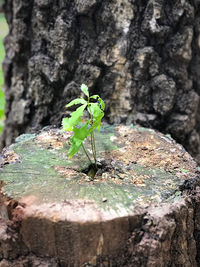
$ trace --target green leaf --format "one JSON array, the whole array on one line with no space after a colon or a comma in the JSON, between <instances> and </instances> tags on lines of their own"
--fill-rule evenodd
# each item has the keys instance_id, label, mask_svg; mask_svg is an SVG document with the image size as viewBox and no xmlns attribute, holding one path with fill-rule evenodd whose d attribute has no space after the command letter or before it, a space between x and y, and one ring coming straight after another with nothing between
<instances>
[{"instance_id":1,"label":"green leaf","mask_svg":"<svg viewBox=\"0 0 200 267\"><path fill-rule=\"evenodd\" d=\"M98 100L101 108L104 112L105 106L105 104L103 100L99 97Z\"/></svg>"},{"instance_id":2,"label":"green leaf","mask_svg":"<svg viewBox=\"0 0 200 267\"><path fill-rule=\"evenodd\" d=\"M90 103L89 107L87 108L89 113L95 118L97 119L97 118L102 116L102 114L104 114L100 107L98 103Z\"/></svg>"},{"instance_id":3,"label":"green leaf","mask_svg":"<svg viewBox=\"0 0 200 267\"><path fill-rule=\"evenodd\" d=\"M88 127L89 122L85 123L82 127L75 127L74 130L74 134L75 138L79 139L80 140L84 141L85 138L89 136L90 133Z\"/></svg>"},{"instance_id":4,"label":"green leaf","mask_svg":"<svg viewBox=\"0 0 200 267\"><path fill-rule=\"evenodd\" d=\"M87 85L83 84L81 86L81 91L88 97L89 97L89 93Z\"/></svg>"},{"instance_id":5,"label":"green leaf","mask_svg":"<svg viewBox=\"0 0 200 267\"><path fill-rule=\"evenodd\" d=\"M87 108L89 113L92 115L92 120L91 125L90 132L94 131L95 127L96 128L99 130L100 130L101 122L102 117L103 119L104 113L101 108L100 109L99 103L90 103L90 106Z\"/></svg>"},{"instance_id":6,"label":"green leaf","mask_svg":"<svg viewBox=\"0 0 200 267\"><path fill-rule=\"evenodd\" d=\"M81 117L83 116L83 112L87 105L86 103L85 105L83 105L76 109L77 110L73 112L69 115L72 117L68 118L63 118L62 122L63 130L66 131L73 131L73 127L77 125L81 122Z\"/></svg>"},{"instance_id":7,"label":"green leaf","mask_svg":"<svg viewBox=\"0 0 200 267\"><path fill-rule=\"evenodd\" d=\"M71 101L71 102L66 105L66 107L70 107L74 105L81 104L87 104L87 101L82 98L78 98Z\"/></svg>"},{"instance_id":8,"label":"green leaf","mask_svg":"<svg viewBox=\"0 0 200 267\"><path fill-rule=\"evenodd\" d=\"M93 131L96 127L99 132L101 125L101 119L103 118L104 114L103 112L102 115L99 117L95 119L94 118L93 124L91 128L91 131Z\"/></svg>"},{"instance_id":9,"label":"green leaf","mask_svg":"<svg viewBox=\"0 0 200 267\"><path fill-rule=\"evenodd\" d=\"M103 100L98 96L100 95L94 95L89 98L96 99L97 99L100 105L100 107L103 111L105 108L105 104Z\"/></svg>"},{"instance_id":10,"label":"green leaf","mask_svg":"<svg viewBox=\"0 0 200 267\"><path fill-rule=\"evenodd\" d=\"M70 139L70 143L71 145L69 150L69 154L68 158L72 158L74 155L75 154L78 152L82 144L82 141L78 139L74 138L74 137L73 135Z\"/></svg>"},{"instance_id":11,"label":"green leaf","mask_svg":"<svg viewBox=\"0 0 200 267\"><path fill-rule=\"evenodd\" d=\"M69 158L73 157L79 150L82 145L83 141L97 128L99 131L101 124L101 119L103 118L104 114L105 104L103 100L97 95L92 95L94 96L89 97L89 93L88 88L85 84L81 84L81 91L88 97L88 101L87 101L82 98L78 98L73 100L65 106L70 107L74 105L81 104L81 106L71 113L69 118L65 118L62 120L63 130L68 131L73 131L74 133L70 140ZM83 115L83 112L86 107L90 115L90 118L84 124L85 120L81 120ZM89 100L91 99L95 99L97 101L94 103L90 103ZM95 160L96 162L96 158L94 158Z\"/></svg>"},{"instance_id":12,"label":"green leaf","mask_svg":"<svg viewBox=\"0 0 200 267\"><path fill-rule=\"evenodd\" d=\"M90 134L90 132L88 128L88 123L90 122L86 122L82 127L74 127L73 132L74 130L74 134L70 139L70 143L71 145L69 151L69 158L73 157L79 150L85 138L87 138Z\"/></svg>"},{"instance_id":13,"label":"green leaf","mask_svg":"<svg viewBox=\"0 0 200 267\"><path fill-rule=\"evenodd\" d=\"M97 99L99 98L99 95L92 95L94 96L90 96L90 98Z\"/></svg>"},{"instance_id":14,"label":"green leaf","mask_svg":"<svg viewBox=\"0 0 200 267\"><path fill-rule=\"evenodd\" d=\"M4 110L1 110L0 108L0 119L3 118L4 114Z\"/></svg>"}]
</instances>

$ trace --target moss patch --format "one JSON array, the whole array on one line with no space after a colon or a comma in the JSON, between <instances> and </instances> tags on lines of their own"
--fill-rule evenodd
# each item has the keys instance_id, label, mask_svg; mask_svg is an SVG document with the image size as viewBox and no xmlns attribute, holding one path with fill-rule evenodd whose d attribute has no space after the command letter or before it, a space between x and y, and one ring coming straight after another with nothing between
<instances>
[{"instance_id":1,"label":"moss patch","mask_svg":"<svg viewBox=\"0 0 200 267\"><path fill-rule=\"evenodd\" d=\"M116 211L133 209L134 204L167 201L174 201L180 192L178 187L183 184L184 180L177 176L175 171L170 169L167 171L163 168L158 168L156 163L155 166L143 165L139 162L135 162L133 158L127 162L122 160L122 151L126 154L126 144L132 137L133 131L141 135L145 134L145 141L147 146L147 141L146 136L152 134L151 130L141 130L128 128L128 134L125 139L122 135L122 131L113 126L104 126L101 134L96 133L97 140L98 158L103 159L108 162L108 170L104 170L103 173L97 173L93 181L86 174L81 172L89 163L82 152L78 153L75 157L70 160L67 157L67 153L66 148L69 141L70 133L62 133L58 130L53 130L45 131L38 135L23 135L17 140L18 142L10 147L10 151L12 151L19 156L16 161L9 164L4 165L0 173L0 179L7 184L3 187L3 191L7 196L18 200L25 196L35 196L37 203L45 203L62 202L76 200L89 200L95 202L100 209L108 210L112 209ZM183 173L186 174L180 163ZM12 152L10 152L9 157L11 158ZM163 142L166 142L163 137Z\"/></svg>"}]
</instances>

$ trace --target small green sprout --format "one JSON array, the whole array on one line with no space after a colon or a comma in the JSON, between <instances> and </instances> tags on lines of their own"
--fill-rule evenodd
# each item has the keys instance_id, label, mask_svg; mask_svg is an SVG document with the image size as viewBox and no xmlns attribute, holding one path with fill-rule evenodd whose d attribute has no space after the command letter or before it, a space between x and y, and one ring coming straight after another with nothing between
<instances>
[{"instance_id":1,"label":"small green sprout","mask_svg":"<svg viewBox=\"0 0 200 267\"><path fill-rule=\"evenodd\" d=\"M71 113L69 118L63 118L62 122L63 130L66 131L71 131L74 133L70 140L69 158L72 158L79 150L82 147L85 153L91 164L97 172L97 165L96 152L94 132L95 129L100 130L101 125L101 121L104 115L104 111L105 107L104 101L97 95L89 96L88 87L84 84L81 85L81 90L87 98L87 100L81 97L73 100L65 106L68 108L74 105L80 105L75 111ZM87 151L82 142L90 135L92 152L94 160L94 164L93 164ZM88 120L83 120L84 111L86 111L89 116Z\"/></svg>"}]
</instances>

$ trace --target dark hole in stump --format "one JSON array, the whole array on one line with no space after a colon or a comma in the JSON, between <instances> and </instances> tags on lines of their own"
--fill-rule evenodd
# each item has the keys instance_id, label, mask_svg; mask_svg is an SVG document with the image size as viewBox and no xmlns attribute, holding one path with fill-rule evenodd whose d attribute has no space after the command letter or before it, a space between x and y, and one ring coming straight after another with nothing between
<instances>
[{"instance_id":1,"label":"dark hole in stump","mask_svg":"<svg viewBox=\"0 0 200 267\"><path fill-rule=\"evenodd\" d=\"M96 164L91 164L85 169L81 171L86 174L93 179L95 176L98 170L95 165Z\"/></svg>"},{"instance_id":2,"label":"dark hole in stump","mask_svg":"<svg viewBox=\"0 0 200 267\"><path fill-rule=\"evenodd\" d=\"M102 175L103 172L108 171L113 168L110 161L106 162L105 160L102 160L97 162L97 169L94 163L89 165L87 168L81 171L82 172L86 174L93 179L97 173L98 171L98 175Z\"/></svg>"}]
</instances>

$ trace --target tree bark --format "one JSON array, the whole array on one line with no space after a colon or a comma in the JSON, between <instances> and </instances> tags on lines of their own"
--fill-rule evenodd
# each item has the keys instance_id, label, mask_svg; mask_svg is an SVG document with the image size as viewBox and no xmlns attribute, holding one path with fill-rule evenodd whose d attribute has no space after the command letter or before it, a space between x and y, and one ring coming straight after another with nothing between
<instances>
[{"instance_id":1,"label":"tree bark","mask_svg":"<svg viewBox=\"0 0 200 267\"><path fill-rule=\"evenodd\" d=\"M81 83L87 84L92 93L99 93L106 103L106 120L111 123L138 123L142 125L155 128L165 133L170 133L176 140L184 145L188 151L200 162L200 107L199 103L200 85L200 78L199 74L200 62L200 2L196 0L176 0L172 1L156 0L91 0L59 1L47 0L7 0L4 7L10 30L5 42L6 54L4 65L6 104L6 120L1 142L2 146L10 144L16 136L24 132L30 132L32 128L37 129L49 124L59 125L62 117L65 113L65 104L73 98L80 94L79 87Z\"/></svg>"}]
</instances>

